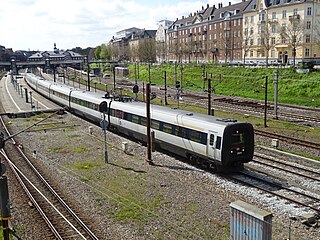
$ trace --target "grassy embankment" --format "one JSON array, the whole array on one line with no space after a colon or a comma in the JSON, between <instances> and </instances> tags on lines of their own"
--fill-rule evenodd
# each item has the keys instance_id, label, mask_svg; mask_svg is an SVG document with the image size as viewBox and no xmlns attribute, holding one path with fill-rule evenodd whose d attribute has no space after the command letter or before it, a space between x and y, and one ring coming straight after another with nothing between
<instances>
[{"instance_id":1,"label":"grassy embankment","mask_svg":"<svg viewBox=\"0 0 320 240\"><path fill-rule=\"evenodd\" d=\"M185 66L181 69L178 65L175 73L175 65L163 65L159 66L151 66L150 71L150 82L154 84L164 85L164 71L166 71L167 81L167 85L175 87L175 80L181 81L181 85L182 89L188 89L198 91L204 91L207 87L207 83L203 79L203 73L206 73L207 78L212 78L212 86L215 89L213 97L219 97L216 95L235 96L263 100L265 96L264 90L266 77L268 78L268 101L273 101L274 91L274 71L278 69L279 73L278 99L280 103L286 103L316 107L320 107L320 72L317 71L305 74L297 74L293 68L255 68L233 67L225 67L208 65L204 68L203 66ZM272 119L267 119L268 130L302 138L311 141L320 142L320 129L306 126L301 126L294 123L280 121L276 121ZM232 118L251 123L257 128L263 127L263 119L258 117L215 110L217 116ZM149 82L148 65L140 65L135 71L135 65L129 65L130 74L128 78L133 79L137 78L138 81L142 81ZM207 110L194 105L184 104L182 100L179 104L179 108L195 112L200 112L206 114ZM168 103L171 108L177 107L177 102L169 99ZM156 104L164 103L163 99L157 98L151 101ZM126 94L134 96L133 92L124 92ZM141 94L138 98L142 99ZM214 109L214 101L212 106ZM101 88L105 87L102 84Z\"/></svg>"}]
</instances>

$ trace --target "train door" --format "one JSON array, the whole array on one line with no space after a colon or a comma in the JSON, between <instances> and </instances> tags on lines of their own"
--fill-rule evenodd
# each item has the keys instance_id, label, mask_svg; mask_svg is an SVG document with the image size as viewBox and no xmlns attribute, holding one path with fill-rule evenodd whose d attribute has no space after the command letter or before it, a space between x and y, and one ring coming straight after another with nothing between
<instances>
[{"instance_id":1,"label":"train door","mask_svg":"<svg viewBox=\"0 0 320 240\"><path fill-rule=\"evenodd\" d=\"M217 132L209 131L207 143L207 156L211 159L216 159L217 154L216 147Z\"/></svg>"}]
</instances>

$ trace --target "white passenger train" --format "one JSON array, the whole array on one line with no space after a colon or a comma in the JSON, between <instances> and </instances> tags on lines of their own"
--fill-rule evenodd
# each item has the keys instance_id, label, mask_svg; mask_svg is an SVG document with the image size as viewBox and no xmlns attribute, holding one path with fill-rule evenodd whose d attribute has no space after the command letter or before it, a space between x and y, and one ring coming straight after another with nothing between
<instances>
[{"instance_id":1,"label":"white passenger train","mask_svg":"<svg viewBox=\"0 0 320 240\"><path fill-rule=\"evenodd\" d=\"M217 171L233 171L242 167L243 163L251 161L253 157L254 145L254 135L253 126L248 123L242 123L229 119L224 119L212 116L175 109L170 109L166 107L155 105L151 105L151 127L154 132L156 148L157 147L200 163L205 164ZM98 123L104 118L103 113L99 112L99 105L103 102L107 102L108 105L107 118L109 122L109 129L126 135L145 142L147 130L146 125L146 104L142 102L130 101L120 101L99 93L90 92L42 79L42 78L29 73L25 75L27 83L36 91L66 108L75 113Z\"/></svg>"}]
</instances>

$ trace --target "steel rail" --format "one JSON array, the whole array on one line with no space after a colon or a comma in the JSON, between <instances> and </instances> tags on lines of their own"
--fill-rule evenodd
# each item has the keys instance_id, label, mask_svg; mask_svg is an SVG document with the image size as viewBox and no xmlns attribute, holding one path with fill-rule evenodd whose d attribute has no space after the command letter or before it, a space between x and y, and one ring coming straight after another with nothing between
<instances>
[{"instance_id":1,"label":"steel rail","mask_svg":"<svg viewBox=\"0 0 320 240\"><path fill-rule=\"evenodd\" d=\"M13 137L10 138L10 139L16 148L29 166L37 176L43 183L47 188L55 197L60 203L69 213L77 222L83 229L92 239L97 240L99 239L77 215L67 204L59 195L50 185L43 177L40 173L34 166L19 146L16 145L16 142ZM2 117L0 115L0 120L8 136L14 136L10 134L10 133L4 122Z\"/></svg>"},{"instance_id":2,"label":"steel rail","mask_svg":"<svg viewBox=\"0 0 320 240\"><path fill-rule=\"evenodd\" d=\"M320 214L320 209L309 205L305 203L298 201L282 195L266 189L258 186L254 184L250 183L233 176L228 176L229 178L240 182L251 187L253 187L262 191L266 192L270 194L281 198L294 203L311 209L315 211L319 214ZM265 182L265 183L279 187L280 187L294 193L299 194L303 196L314 200L318 202L320 202L320 199L297 191L293 190L281 185L259 178L243 172L240 172L240 174L241 174L248 177L253 178L259 181Z\"/></svg>"}]
</instances>

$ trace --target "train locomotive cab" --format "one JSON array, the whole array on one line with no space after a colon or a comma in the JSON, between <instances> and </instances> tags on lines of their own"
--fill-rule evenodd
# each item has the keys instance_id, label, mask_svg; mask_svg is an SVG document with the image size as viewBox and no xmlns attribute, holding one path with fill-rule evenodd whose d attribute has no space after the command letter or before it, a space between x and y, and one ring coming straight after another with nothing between
<instances>
[{"instance_id":1,"label":"train locomotive cab","mask_svg":"<svg viewBox=\"0 0 320 240\"><path fill-rule=\"evenodd\" d=\"M225 127L223 139L221 157L221 163L224 168L229 171L238 170L243 168L243 164L252 160L254 151L254 133L253 126L248 123L239 123L235 124L229 125Z\"/></svg>"}]
</instances>

